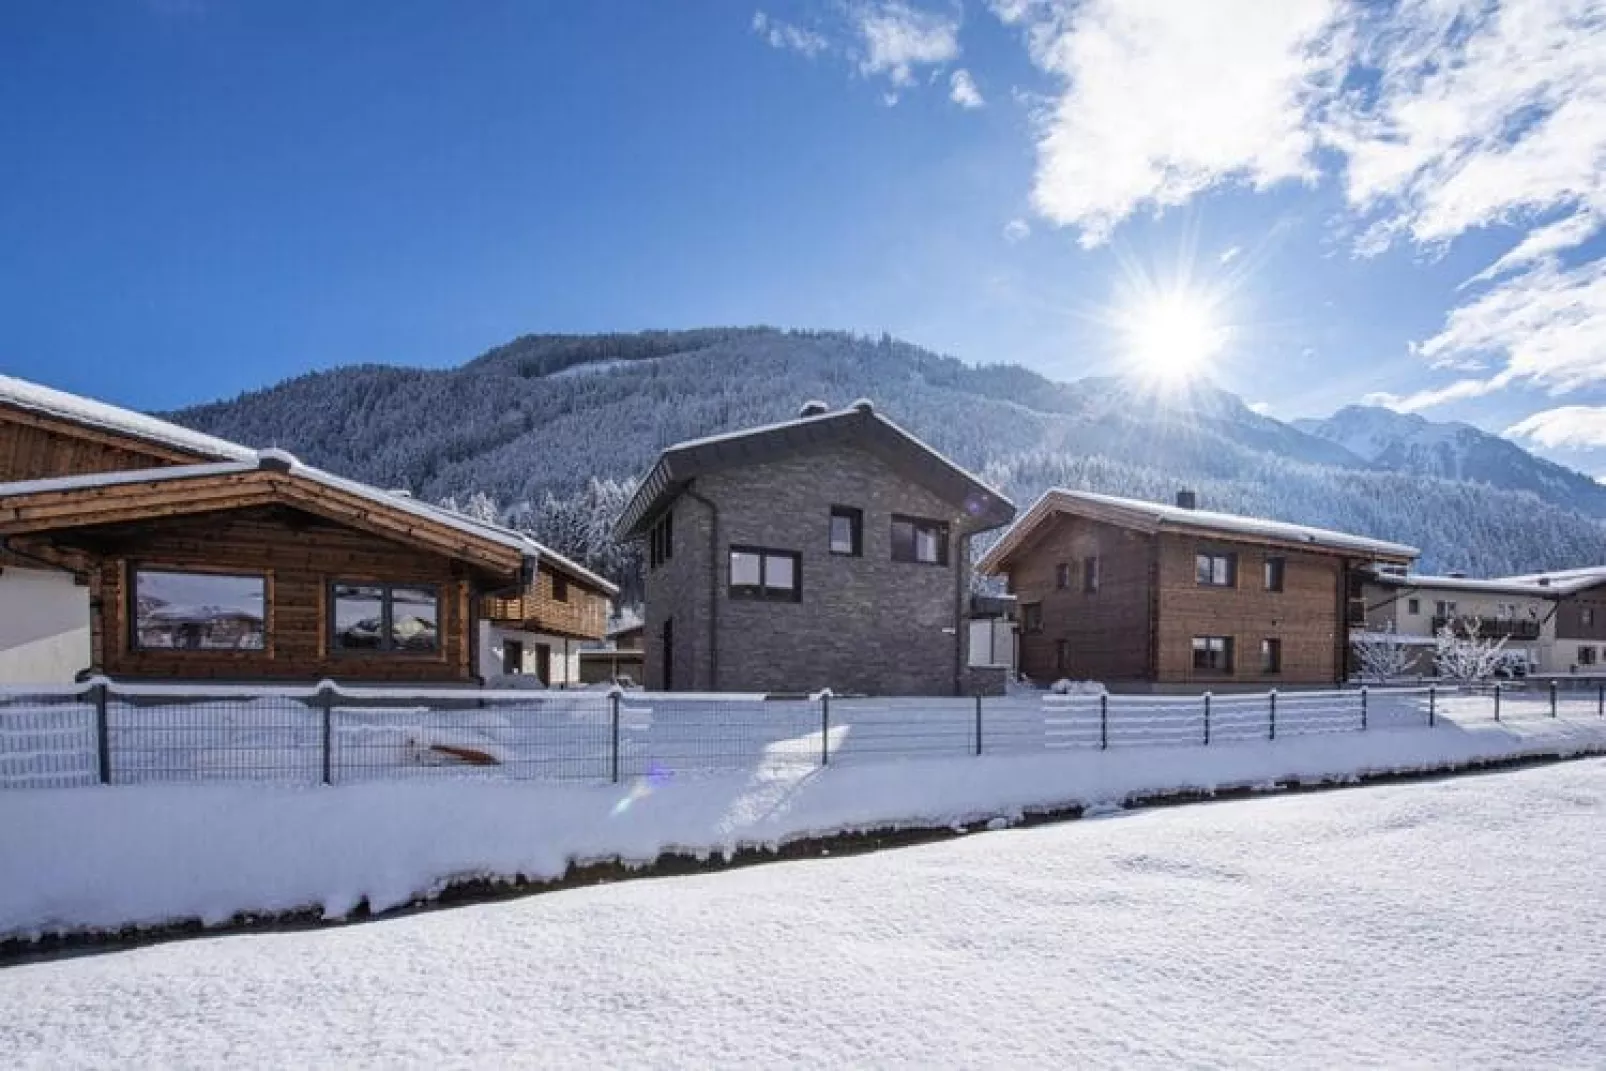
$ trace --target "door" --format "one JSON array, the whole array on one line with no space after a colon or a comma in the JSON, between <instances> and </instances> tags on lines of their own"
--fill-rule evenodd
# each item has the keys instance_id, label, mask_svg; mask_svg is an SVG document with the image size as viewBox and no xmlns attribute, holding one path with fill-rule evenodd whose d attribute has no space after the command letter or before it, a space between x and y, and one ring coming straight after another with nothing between
<instances>
[{"instance_id":1,"label":"door","mask_svg":"<svg viewBox=\"0 0 1606 1071\"><path fill-rule=\"evenodd\" d=\"M537 643L534 648L536 673L542 683L551 686L551 649L549 645Z\"/></svg>"},{"instance_id":2,"label":"door","mask_svg":"<svg viewBox=\"0 0 1606 1071\"><path fill-rule=\"evenodd\" d=\"M674 656L673 643L673 618L664 620L661 639L662 647L662 687L664 691L672 691L674 687L673 672Z\"/></svg>"},{"instance_id":3,"label":"door","mask_svg":"<svg viewBox=\"0 0 1606 1071\"><path fill-rule=\"evenodd\" d=\"M504 639L502 647L502 674L507 675L523 674L524 661L524 644L520 641L508 640Z\"/></svg>"}]
</instances>

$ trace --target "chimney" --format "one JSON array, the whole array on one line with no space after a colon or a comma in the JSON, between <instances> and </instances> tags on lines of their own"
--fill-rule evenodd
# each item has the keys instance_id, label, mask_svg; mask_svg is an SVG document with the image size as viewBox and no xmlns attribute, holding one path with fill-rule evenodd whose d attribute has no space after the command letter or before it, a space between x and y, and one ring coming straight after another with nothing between
<instances>
[{"instance_id":1,"label":"chimney","mask_svg":"<svg viewBox=\"0 0 1606 1071\"><path fill-rule=\"evenodd\" d=\"M1190 489L1182 489L1177 492L1176 497L1176 505L1178 508L1191 510L1197 509L1197 495L1195 491Z\"/></svg>"},{"instance_id":2,"label":"chimney","mask_svg":"<svg viewBox=\"0 0 1606 1071\"><path fill-rule=\"evenodd\" d=\"M798 412L798 417L803 418L821 416L828 412L829 408L823 401L815 400L804 401Z\"/></svg>"}]
</instances>

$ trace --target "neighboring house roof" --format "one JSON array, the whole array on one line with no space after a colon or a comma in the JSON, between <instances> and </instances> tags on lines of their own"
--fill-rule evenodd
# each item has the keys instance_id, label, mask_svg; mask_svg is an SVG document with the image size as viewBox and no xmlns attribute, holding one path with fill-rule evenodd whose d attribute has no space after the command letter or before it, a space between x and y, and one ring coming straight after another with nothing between
<instances>
[{"instance_id":1,"label":"neighboring house roof","mask_svg":"<svg viewBox=\"0 0 1606 1071\"><path fill-rule=\"evenodd\" d=\"M1556 589L1530 580L1515 578L1500 578L1492 579L1414 574L1396 574L1381 572L1374 574L1372 580L1379 585L1411 590L1443 591L1553 598L1559 593Z\"/></svg>"},{"instance_id":2,"label":"neighboring house roof","mask_svg":"<svg viewBox=\"0 0 1606 1071\"><path fill-rule=\"evenodd\" d=\"M1589 567L1500 578L1500 582L1530 583L1538 586L1548 593L1564 595L1572 594L1606 582L1606 566Z\"/></svg>"},{"instance_id":3,"label":"neighboring house roof","mask_svg":"<svg viewBox=\"0 0 1606 1071\"><path fill-rule=\"evenodd\" d=\"M128 470L0 484L0 517L4 517L5 499L15 495L114 487L158 481L235 475L267 468L289 473L395 511L411 514L516 550L528 557L546 560L550 566L612 597L619 592L613 583L516 530L482 521L397 493L387 491L306 465L284 450L259 450L201 433L143 414L0 374L0 405L10 405L79 425L119 434L214 459L210 462L153 469Z\"/></svg>"},{"instance_id":4,"label":"neighboring house roof","mask_svg":"<svg viewBox=\"0 0 1606 1071\"><path fill-rule=\"evenodd\" d=\"M139 519L158 503L169 513L201 512L227 506L249 506L281 502L308 508L357 527L427 546L441 553L504 571L517 570L522 561L543 559L611 596L618 587L520 533L319 470L280 450L256 452L254 460L176 466L0 483L0 535L59 530Z\"/></svg>"},{"instance_id":5,"label":"neighboring house roof","mask_svg":"<svg viewBox=\"0 0 1606 1071\"><path fill-rule=\"evenodd\" d=\"M71 423L196 455L198 459L232 460L241 461L253 459L255 452L247 447L189 429L143 414L5 375L0 375L0 405L6 405L51 417Z\"/></svg>"},{"instance_id":6,"label":"neighboring house roof","mask_svg":"<svg viewBox=\"0 0 1606 1071\"><path fill-rule=\"evenodd\" d=\"M1390 561L1410 561L1420 554L1415 547L1320 528L1080 491L1050 489L987 553L977 565L978 572L989 573L1000 571L1043 525L1063 514L1081 516L1144 532L1172 531L1213 536L1229 540L1255 542Z\"/></svg>"},{"instance_id":7,"label":"neighboring house roof","mask_svg":"<svg viewBox=\"0 0 1606 1071\"><path fill-rule=\"evenodd\" d=\"M1015 516L1015 506L1007 497L874 410L869 402L860 402L847 409L803 416L789 421L681 442L664 449L615 523L616 538L630 539L643 537L662 509L694 479L713 472L780 460L824 446L847 445L861 448L880 458L901 475L965 510L983 530L1006 524Z\"/></svg>"}]
</instances>

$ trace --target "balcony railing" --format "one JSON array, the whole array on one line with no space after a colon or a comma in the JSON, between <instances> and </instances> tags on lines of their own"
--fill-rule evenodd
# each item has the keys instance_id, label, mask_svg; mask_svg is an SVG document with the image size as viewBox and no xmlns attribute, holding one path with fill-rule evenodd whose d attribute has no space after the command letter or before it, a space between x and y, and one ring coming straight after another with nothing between
<instances>
[{"instance_id":1,"label":"balcony railing","mask_svg":"<svg viewBox=\"0 0 1606 1071\"><path fill-rule=\"evenodd\" d=\"M1482 618L1466 615L1459 615L1450 617L1435 616L1432 621L1435 634L1448 625L1457 635L1468 635L1475 627L1480 637L1488 639L1504 639L1520 641L1534 641L1540 638L1541 631L1540 622L1526 618L1500 618L1488 617Z\"/></svg>"}]
</instances>

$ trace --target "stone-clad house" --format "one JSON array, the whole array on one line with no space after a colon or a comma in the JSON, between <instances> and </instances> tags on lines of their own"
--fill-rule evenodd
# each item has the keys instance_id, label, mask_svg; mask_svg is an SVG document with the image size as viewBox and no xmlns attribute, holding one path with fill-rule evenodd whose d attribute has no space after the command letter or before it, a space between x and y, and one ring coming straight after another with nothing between
<instances>
[{"instance_id":1,"label":"stone-clad house","mask_svg":"<svg viewBox=\"0 0 1606 1071\"><path fill-rule=\"evenodd\" d=\"M653 690L797 693L829 688L836 692L888 695L948 695L1002 689L1005 670L968 666L969 541L975 534L1008 524L1016 511L1010 501L878 413L868 401L837 412L813 402L793 421L673 445L661 454L616 523L619 538L647 541L645 685Z\"/></svg>"}]
</instances>

